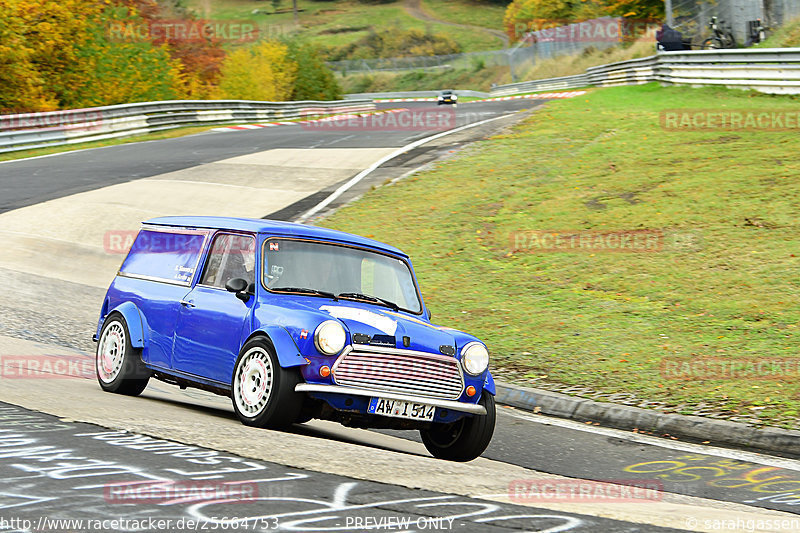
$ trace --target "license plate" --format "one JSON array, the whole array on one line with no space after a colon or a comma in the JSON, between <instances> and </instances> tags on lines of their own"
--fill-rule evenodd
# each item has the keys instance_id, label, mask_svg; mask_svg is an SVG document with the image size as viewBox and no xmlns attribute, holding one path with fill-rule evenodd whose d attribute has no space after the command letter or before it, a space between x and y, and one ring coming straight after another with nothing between
<instances>
[{"instance_id":1,"label":"license plate","mask_svg":"<svg viewBox=\"0 0 800 533\"><path fill-rule=\"evenodd\" d=\"M434 418L435 407L427 404L372 397L367 412L374 414L392 417L404 418L417 420L430 421Z\"/></svg>"}]
</instances>

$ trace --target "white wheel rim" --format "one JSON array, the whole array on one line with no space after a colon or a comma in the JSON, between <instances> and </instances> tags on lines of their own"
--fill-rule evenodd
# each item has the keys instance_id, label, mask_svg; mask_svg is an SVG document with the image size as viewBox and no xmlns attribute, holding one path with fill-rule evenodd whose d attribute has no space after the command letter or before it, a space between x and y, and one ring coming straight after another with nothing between
<instances>
[{"instance_id":1,"label":"white wheel rim","mask_svg":"<svg viewBox=\"0 0 800 533\"><path fill-rule=\"evenodd\" d=\"M116 379L122 369L126 346L126 340L125 331L121 323L115 320L108 325L105 329L98 344L96 365L99 378L105 383L109 383Z\"/></svg>"},{"instance_id":2,"label":"white wheel rim","mask_svg":"<svg viewBox=\"0 0 800 533\"><path fill-rule=\"evenodd\" d=\"M234 396L237 407L246 416L253 417L261 413L270 399L274 377L272 365L269 355L261 348L257 347L248 351L241 359L237 367L234 388Z\"/></svg>"}]
</instances>

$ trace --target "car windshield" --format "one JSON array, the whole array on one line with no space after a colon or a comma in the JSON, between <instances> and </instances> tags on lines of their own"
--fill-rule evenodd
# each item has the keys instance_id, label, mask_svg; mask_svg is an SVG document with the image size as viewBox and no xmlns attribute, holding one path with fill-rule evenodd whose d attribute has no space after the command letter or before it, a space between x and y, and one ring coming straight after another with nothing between
<instances>
[{"instance_id":1,"label":"car windshield","mask_svg":"<svg viewBox=\"0 0 800 533\"><path fill-rule=\"evenodd\" d=\"M363 249L331 244L300 240L273 238L267 240L264 245L263 282L267 289L274 291L299 292L346 299L361 299L383 306L405 310L414 313L421 313L421 304L414 279L406 262L397 258Z\"/></svg>"}]
</instances>

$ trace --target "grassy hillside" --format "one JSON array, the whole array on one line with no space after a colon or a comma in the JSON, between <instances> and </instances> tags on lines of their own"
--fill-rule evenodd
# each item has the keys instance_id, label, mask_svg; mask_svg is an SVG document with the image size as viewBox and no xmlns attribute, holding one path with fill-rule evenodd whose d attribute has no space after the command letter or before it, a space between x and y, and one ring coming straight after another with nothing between
<instances>
[{"instance_id":1,"label":"grassy hillside","mask_svg":"<svg viewBox=\"0 0 800 533\"><path fill-rule=\"evenodd\" d=\"M472 69L449 69L393 73L383 72L368 74L351 74L337 77L344 93L413 90L427 90L448 87L488 91L492 84L504 84L512 82L509 67L484 67L476 60ZM606 50L590 50L585 53L543 60L527 68L522 68L517 74L517 81L550 78L584 73L588 67L652 55L655 51L653 42L638 42L630 46L613 48Z\"/></svg>"},{"instance_id":2,"label":"grassy hillside","mask_svg":"<svg viewBox=\"0 0 800 533\"><path fill-rule=\"evenodd\" d=\"M357 74L337 77L343 93L407 91L422 90L436 90L446 88L453 88L489 91L492 84L499 84L508 83L510 79L508 67L487 67L478 69L466 69L427 71L413 71L401 73L388 73L382 72L371 74Z\"/></svg>"},{"instance_id":3,"label":"grassy hillside","mask_svg":"<svg viewBox=\"0 0 800 533\"><path fill-rule=\"evenodd\" d=\"M800 259L800 139L794 131L665 131L660 124L660 111L679 108L781 110L797 109L797 99L721 89L663 88L652 85L593 90L584 97L551 102L509 133L478 143L456 158L393 185L381 187L324 221L323 225L368 236L397 245L412 255L424 295L437 322L475 333L489 344L495 371L503 378L547 388L574 385L661 402L669 409L687 413L699 409L720 416L792 426L799 422L800 388L797 368L758 380L742 375L705 378L698 374L681 380L664 374L663 363L710 364L717 360L743 363L796 358L800 347L800 286L797 275ZM530 230L599 231L656 229L671 237L654 253L553 252L545 254L511 250L511 232Z\"/></svg>"},{"instance_id":4,"label":"grassy hillside","mask_svg":"<svg viewBox=\"0 0 800 533\"><path fill-rule=\"evenodd\" d=\"M371 31L380 31L389 28L400 30L415 28L435 33L444 33L456 41L464 52L502 48L502 40L487 33L420 20L409 15L403 7L403 2L367 3L354 0L326 1L303 0L299 3L299 19L300 29L296 30L293 23L292 2L288 0L280 1L277 13L272 3L261 0L187 0L187 6L204 18L246 20L254 22L268 35L278 35L297 31L304 39L321 46L336 46L349 44L363 38ZM440 13L438 8L431 10L437 17L447 20L451 13L455 21L461 18L460 12L469 11L470 1L446 3L449 7ZM493 24L497 19L497 11L487 7L486 16L480 15L473 17L482 24ZM495 29L502 30L501 24Z\"/></svg>"},{"instance_id":5,"label":"grassy hillside","mask_svg":"<svg viewBox=\"0 0 800 533\"><path fill-rule=\"evenodd\" d=\"M453 23L470 25L503 31L503 19L506 9L506 5L494 4L483 2L475 2L468 0L422 0L421 4L426 11L432 14L437 18Z\"/></svg>"}]
</instances>

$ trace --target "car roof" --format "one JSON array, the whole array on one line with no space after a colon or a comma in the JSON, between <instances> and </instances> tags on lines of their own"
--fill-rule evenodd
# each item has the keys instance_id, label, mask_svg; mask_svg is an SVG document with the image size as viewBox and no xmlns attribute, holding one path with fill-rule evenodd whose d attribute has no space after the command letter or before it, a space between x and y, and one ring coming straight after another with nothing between
<instances>
[{"instance_id":1,"label":"car roof","mask_svg":"<svg viewBox=\"0 0 800 533\"><path fill-rule=\"evenodd\" d=\"M355 244L385 251L398 256L409 257L404 252L390 245L364 237L348 233L330 229L296 223L266 219L257 219L230 217L200 216L168 216L150 219L142 223L150 225L233 230L280 236L303 237L350 244Z\"/></svg>"}]
</instances>

